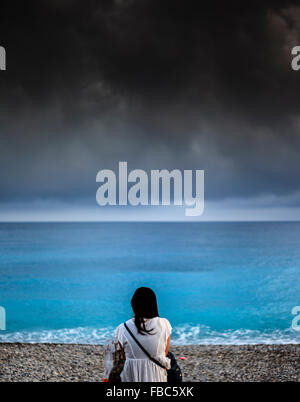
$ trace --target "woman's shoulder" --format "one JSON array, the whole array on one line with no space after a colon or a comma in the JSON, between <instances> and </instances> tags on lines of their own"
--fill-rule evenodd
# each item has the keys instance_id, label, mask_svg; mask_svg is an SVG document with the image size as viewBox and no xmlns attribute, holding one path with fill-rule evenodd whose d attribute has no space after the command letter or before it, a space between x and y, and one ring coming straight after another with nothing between
<instances>
[{"instance_id":1,"label":"woman's shoulder","mask_svg":"<svg viewBox=\"0 0 300 402\"><path fill-rule=\"evenodd\" d=\"M163 317L155 317L158 319L163 322L169 322L169 320L167 318Z\"/></svg>"},{"instance_id":2,"label":"woman's shoulder","mask_svg":"<svg viewBox=\"0 0 300 402\"><path fill-rule=\"evenodd\" d=\"M172 331L172 327L168 319L166 318L160 317L156 317L158 318L159 326L160 327L162 332L165 334L166 339L170 336Z\"/></svg>"},{"instance_id":3,"label":"woman's shoulder","mask_svg":"<svg viewBox=\"0 0 300 402\"><path fill-rule=\"evenodd\" d=\"M171 325L168 319L163 317L153 317L155 318L148 320L154 322L156 321L159 325L168 329L172 329ZM130 328L135 327L134 322L134 321L132 318L126 321L126 325ZM121 323L116 329L117 332L123 331L125 328L124 323Z\"/></svg>"},{"instance_id":4,"label":"woman's shoulder","mask_svg":"<svg viewBox=\"0 0 300 402\"><path fill-rule=\"evenodd\" d=\"M124 325L126 322L126 325L131 326L133 322L133 321L132 317L131 319L129 319L124 323L124 322L118 325L118 328L117 326L116 331L119 331L124 329L125 327Z\"/></svg>"},{"instance_id":5,"label":"woman's shoulder","mask_svg":"<svg viewBox=\"0 0 300 402\"><path fill-rule=\"evenodd\" d=\"M160 322L165 326L168 328L172 328L170 323L168 319L163 317L157 317Z\"/></svg>"},{"instance_id":6,"label":"woman's shoulder","mask_svg":"<svg viewBox=\"0 0 300 402\"><path fill-rule=\"evenodd\" d=\"M115 333L116 337L120 339L123 335L125 331L126 334L126 330L124 324L125 323L120 323L122 324L119 324L115 331ZM128 327L132 329L132 325L133 321L134 320L130 319L126 321L126 325L128 325Z\"/></svg>"}]
</instances>

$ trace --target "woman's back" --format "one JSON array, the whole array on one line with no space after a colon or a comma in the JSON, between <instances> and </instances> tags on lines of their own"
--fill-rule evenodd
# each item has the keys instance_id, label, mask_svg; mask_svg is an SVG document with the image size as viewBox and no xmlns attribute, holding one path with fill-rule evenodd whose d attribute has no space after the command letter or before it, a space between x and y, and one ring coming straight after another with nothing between
<instances>
[{"instance_id":1,"label":"woman's back","mask_svg":"<svg viewBox=\"0 0 300 402\"><path fill-rule=\"evenodd\" d=\"M123 324L122 324L117 328L116 337L125 350L126 360L124 368L121 375L122 381L126 382L130 381L153 382L167 381L167 375L166 370L162 368L147 357L147 356L134 340ZM165 352L172 328L168 320L164 318L156 317L144 320L146 329L148 330L153 329L150 333L139 333L135 324L134 319L130 319L126 323L132 333L147 351L152 356L167 368L170 368L170 360L166 357Z\"/></svg>"}]
</instances>

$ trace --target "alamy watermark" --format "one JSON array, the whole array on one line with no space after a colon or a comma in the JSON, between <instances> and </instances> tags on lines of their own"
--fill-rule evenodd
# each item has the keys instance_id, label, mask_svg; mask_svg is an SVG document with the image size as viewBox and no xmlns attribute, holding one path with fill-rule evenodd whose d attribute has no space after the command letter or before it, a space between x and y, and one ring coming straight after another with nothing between
<instances>
[{"instance_id":1,"label":"alamy watermark","mask_svg":"<svg viewBox=\"0 0 300 402\"><path fill-rule=\"evenodd\" d=\"M171 205L171 198L175 206L185 205L185 215L192 217L200 216L203 212L204 208L204 170L196 170L193 175L193 170L184 170L182 175L181 170L177 169L170 171L165 169L159 170L151 170L149 178L146 171L139 169L132 170L128 173L127 161L119 162L118 171L118 187L117 184L117 178L114 171L107 169L100 170L97 174L96 178L96 182L103 183L98 189L96 195L97 202L100 206L113 205L129 205L136 206L140 205L145 206L149 205L156 206L160 205L167 206ZM171 197L171 190L173 190L173 196ZM196 185L194 190L193 182Z\"/></svg>"},{"instance_id":2,"label":"alamy watermark","mask_svg":"<svg viewBox=\"0 0 300 402\"><path fill-rule=\"evenodd\" d=\"M0 306L0 330L5 331L6 329L6 311L4 307Z\"/></svg>"},{"instance_id":3,"label":"alamy watermark","mask_svg":"<svg viewBox=\"0 0 300 402\"><path fill-rule=\"evenodd\" d=\"M4 47L2 46L0 46L0 70L1 70L5 71L6 69L6 51Z\"/></svg>"},{"instance_id":4,"label":"alamy watermark","mask_svg":"<svg viewBox=\"0 0 300 402\"><path fill-rule=\"evenodd\" d=\"M291 312L294 315L296 315L292 321L292 329L299 331L300 331L300 324L298 324L300 321L300 306L294 306Z\"/></svg>"},{"instance_id":5,"label":"alamy watermark","mask_svg":"<svg viewBox=\"0 0 300 402\"><path fill-rule=\"evenodd\" d=\"M291 66L294 71L298 71L300 68L300 46L294 46L291 51L291 55L295 57L292 58L291 65Z\"/></svg>"}]
</instances>

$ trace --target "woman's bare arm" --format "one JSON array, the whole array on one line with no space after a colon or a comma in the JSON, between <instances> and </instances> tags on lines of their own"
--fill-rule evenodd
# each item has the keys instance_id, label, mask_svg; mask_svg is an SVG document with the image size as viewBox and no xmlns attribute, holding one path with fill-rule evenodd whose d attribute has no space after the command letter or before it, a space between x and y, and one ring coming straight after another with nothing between
<instances>
[{"instance_id":1,"label":"woman's bare arm","mask_svg":"<svg viewBox=\"0 0 300 402\"><path fill-rule=\"evenodd\" d=\"M170 337L169 335L167 342L165 353L167 357L167 355L169 350L170 342Z\"/></svg>"}]
</instances>

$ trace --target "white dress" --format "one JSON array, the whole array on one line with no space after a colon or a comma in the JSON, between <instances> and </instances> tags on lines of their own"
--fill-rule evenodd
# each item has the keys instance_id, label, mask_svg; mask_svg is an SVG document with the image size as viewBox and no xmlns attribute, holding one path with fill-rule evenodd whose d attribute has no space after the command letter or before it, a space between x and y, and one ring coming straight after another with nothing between
<instances>
[{"instance_id":1,"label":"white dress","mask_svg":"<svg viewBox=\"0 0 300 402\"><path fill-rule=\"evenodd\" d=\"M121 374L121 378L122 382L167 382L167 374L166 370L162 368L152 361L147 356L136 343L124 326L124 324L122 324L117 327L116 334L117 340L119 341L125 350L126 359L124 368ZM139 335L133 319L128 320L126 323L129 328L137 339L148 352L152 356L168 369L170 368L170 359L165 356L165 351L169 335L170 336L172 328L168 320L164 318L157 317L150 319L145 319L146 330L153 328L152 334Z\"/></svg>"}]
</instances>

